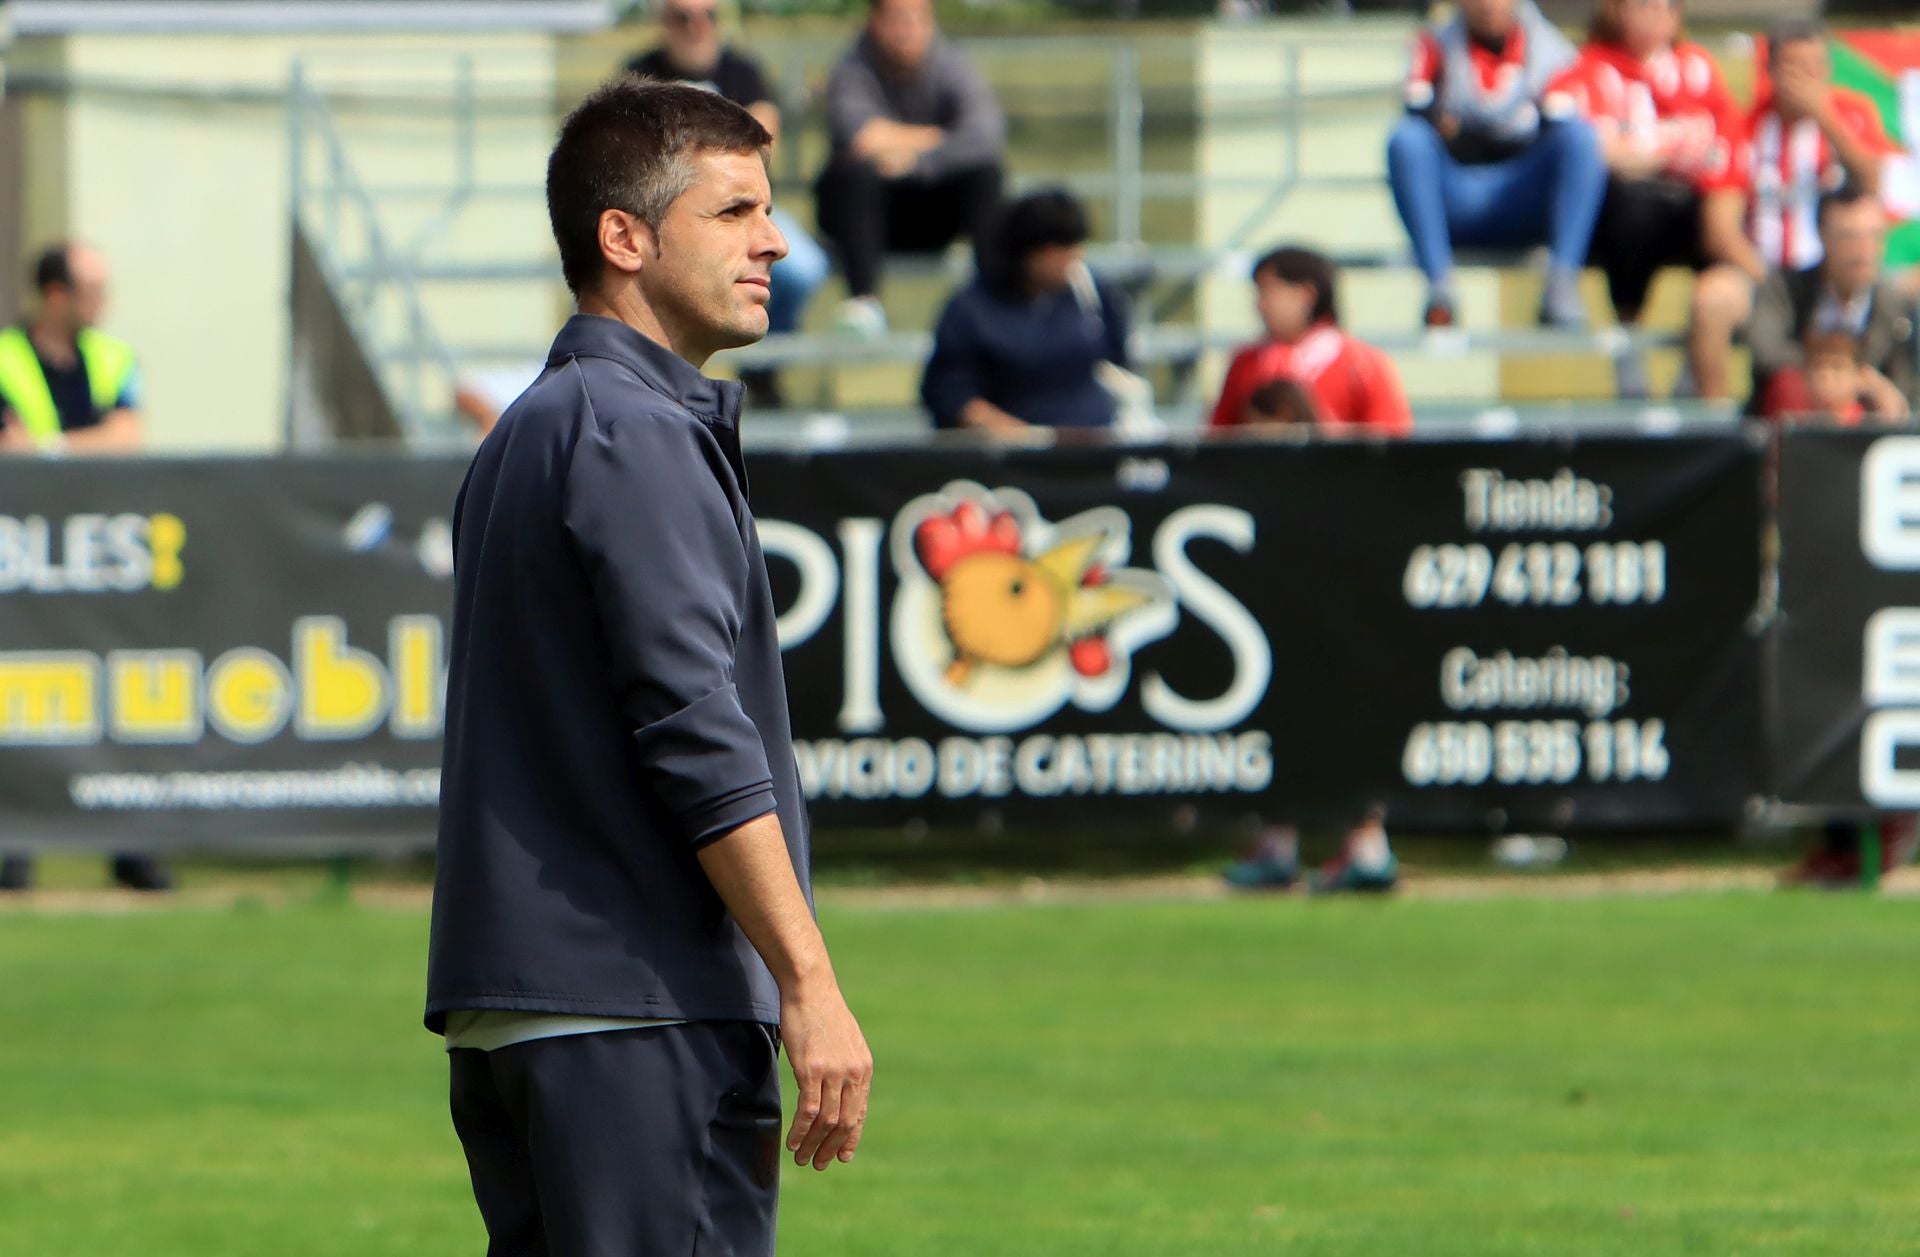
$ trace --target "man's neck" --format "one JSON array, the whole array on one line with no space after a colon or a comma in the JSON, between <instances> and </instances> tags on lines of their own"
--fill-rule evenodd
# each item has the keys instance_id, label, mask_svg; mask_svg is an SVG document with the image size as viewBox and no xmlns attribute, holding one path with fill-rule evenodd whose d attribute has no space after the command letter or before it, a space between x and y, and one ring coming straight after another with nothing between
<instances>
[{"instance_id":1,"label":"man's neck","mask_svg":"<svg viewBox=\"0 0 1920 1257\"><path fill-rule=\"evenodd\" d=\"M1491 33L1476 31L1469 28L1468 33L1471 41L1497 56L1504 53L1513 28L1510 26L1496 33Z\"/></svg>"},{"instance_id":2,"label":"man's neck","mask_svg":"<svg viewBox=\"0 0 1920 1257\"><path fill-rule=\"evenodd\" d=\"M579 313L613 319L624 324L685 360L698 370L702 368L713 351L685 343L686 337L677 335L630 286L609 295L596 293L581 295L576 306Z\"/></svg>"},{"instance_id":3,"label":"man's neck","mask_svg":"<svg viewBox=\"0 0 1920 1257\"><path fill-rule=\"evenodd\" d=\"M718 67L720 56L720 50L716 49L710 58L703 60L682 57L669 47L663 46L664 57L668 64L676 73L695 79L710 77Z\"/></svg>"},{"instance_id":4,"label":"man's neck","mask_svg":"<svg viewBox=\"0 0 1920 1257\"><path fill-rule=\"evenodd\" d=\"M1851 304L1865 296L1871 291L1872 285L1866 285L1850 289L1843 287L1838 283L1829 278L1826 282L1827 291L1842 305Z\"/></svg>"},{"instance_id":5,"label":"man's neck","mask_svg":"<svg viewBox=\"0 0 1920 1257\"><path fill-rule=\"evenodd\" d=\"M77 338L43 315L27 324L27 335L42 357L57 365L63 366L71 364L77 357Z\"/></svg>"}]
</instances>

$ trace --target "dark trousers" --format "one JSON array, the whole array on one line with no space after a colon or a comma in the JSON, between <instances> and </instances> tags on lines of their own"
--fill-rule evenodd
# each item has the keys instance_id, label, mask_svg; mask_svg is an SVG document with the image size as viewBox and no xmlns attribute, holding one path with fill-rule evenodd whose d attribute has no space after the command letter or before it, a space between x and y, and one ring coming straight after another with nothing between
<instances>
[{"instance_id":1,"label":"dark trousers","mask_svg":"<svg viewBox=\"0 0 1920 1257\"><path fill-rule=\"evenodd\" d=\"M771 1026L718 1021L538 1039L489 1052L458 1048L450 1053L452 1119L467 1156L475 1197L490 1237L488 1257L766 1257L774 1252L779 1159L783 1150L776 1040Z\"/></svg>"},{"instance_id":2,"label":"dark trousers","mask_svg":"<svg viewBox=\"0 0 1920 1257\"><path fill-rule=\"evenodd\" d=\"M1002 171L997 165L970 168L932 179L886 179L870 163L846 157L829 164L816 183L817 217L821 232L837 249L852 296L867 297L879 291L884 258L888 252L921 253L939 252L961 235L972 237L996 205L1002 187Z\"/></svg>"},{"instance_id":3,"label":"dark trousers","mask_svg":"<svg viewBox=\"0 0 1920 1257\"><path fill-rule=\"evenodd\" d=\"M1603 208L1594 237L1592 260L1605 271L1616 316L1623 323L1637 321L1656 273L1666 265L1684 265L1699 269L1705 264L1701 239L1701 195L1689 185L1665 178L1627 181L1616 178L1609 182Z\"/></svg>"}]
</instances>

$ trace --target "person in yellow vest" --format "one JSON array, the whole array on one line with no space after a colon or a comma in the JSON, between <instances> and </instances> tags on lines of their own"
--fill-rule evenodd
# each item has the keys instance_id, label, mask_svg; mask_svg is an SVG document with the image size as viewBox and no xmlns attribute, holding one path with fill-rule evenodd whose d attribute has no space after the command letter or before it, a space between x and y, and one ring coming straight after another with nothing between
<instances>
[{"instance_id":1,"label":"person in yellow vest","mask_svg":"<svg viewBox=\"0 0 1920 1257\"><path fill-rule=\"evenodd\" d=\"M137 363L131 346L96 329L106 303L108 270L98 252L79 244L59 244L44 251L35 263L33 279L40 301L31 321L0 329L0 454L69 453L127 453L138 449L142 434ZM173 881L165 868L149 857L122 855L112 859L113 880L134 890L170 890ZM32 863L25 855L0 857L0 890L23 890L32 882Z\"/></svg>"}]
</instances>

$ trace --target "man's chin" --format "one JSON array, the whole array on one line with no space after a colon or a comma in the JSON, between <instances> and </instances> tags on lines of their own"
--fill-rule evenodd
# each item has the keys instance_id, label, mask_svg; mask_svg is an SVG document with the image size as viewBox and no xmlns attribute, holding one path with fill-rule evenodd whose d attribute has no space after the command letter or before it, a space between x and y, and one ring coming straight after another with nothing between
<instances>
[{"instance_id":1,"label":"man's chin","mask_svg":"<svg viewBox=\"0 0 1920 1257\"><path fill-rule=\"evenodd\" d=\"M769 320L763 307L756 307L749 313L744 313L720 333L725 340L724 349L737 348L757 343L769 333Z\"/></svg>"}]
</instances>

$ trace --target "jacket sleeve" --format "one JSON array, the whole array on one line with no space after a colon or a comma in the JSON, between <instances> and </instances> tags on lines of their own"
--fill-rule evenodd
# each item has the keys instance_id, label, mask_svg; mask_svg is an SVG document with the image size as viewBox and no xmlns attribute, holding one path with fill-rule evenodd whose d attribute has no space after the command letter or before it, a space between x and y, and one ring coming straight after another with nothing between
<instances>
[{"instance_id":1,"label":"jacket sleeve","mask_svg":"<svg viewBox=\"0 0 1920 1257\"><path fill-rule=\"evenodd\" d=\"M1879 299L1884 299L1893 311L1894 327L1892 353L1885 372L1890 382L1906 397L1910 407L1920 407L1920 329L1915 326L1920 320L1920 306L1910 302L1900 304L1898 285L1884 283Z\"/></svg>"},{"instance_id":2,"label":"jacket sleeve","mask_svg":"<svg viewBox=\"0 0 1920 1257\"><path fill-rule=\"evenodd\" d=\"M1103 312L1104 358L1116 366L1131 370L1132 364L1130 355L1131 319L1130 303L1124 291L1100 282L1096 289L1101 301Z\"/></svg>"},{"instance_id":3,"label":"jacket sleeve","mask_svg":"<svg viewBox=\"0 0 1920 1257\"><path fill-rule=\"evenodd\" d=\"M1753 314L1748 327L1748 340L1756 389L1763 389L1768 378L1775 372L1785 367L1801 365L1802 357L1793 300L1786 273L1776 269L1761 286L1755 298Z\"/></svg>"},{"instance_id":4,"label":"jacket sleeve","mask_svg":"<svg viewBox=\"0 0 1920 1257\"><path fill-rule=\"evenodd\" d=\"M1005 121L996 97L972 63L956 49L947 47L940 63L943 91L953 101L952 122L946 129L945 141L920 156L916 172L927 177L938 177L965 169L997 164L1005 143Z\"/></svg>"},{"instance_id":5,"label":"jacket sleeve","mask_svg":"<svg viewBox=\"0 0 1920 1257\"><path fill-rule=\"evenodd\" d=\"M1222 428L1237 426L1244 422L1247 403L1255 387L1256 351L1252 348L1240 350L1232 360L1222 387L1222 391L1209 420L1209 427Z\"/></svg>"},{"instance_id":6,"label":"jacket sleeve","mask_svg":"<svg viewBox=\"0 0 1920 1257\"><path fill-rule=\"evenodd\" d=\"M887 102L873 73L857 56L849 55L836 66L829 77L825 93L825 109L832 152L837 155L849 149L854 138L867 123L887 115Z\"/></svg>"},{"instance_id":7,"label":"jacket sleeve","mask_svg":"<svg viewBox=\"0 0 1920 1257\"><path fill-rule=\"evenodd\" d=\"M1423 27L1416 35L1409 55L1409 68L1403 88L1403 96L1408 113L1429 119L1440 110L1444 61L1439 43L1432 29Z\"/></svg>"},{"instance_id":8,"label":"jacket sleeve","mask_svg":"<svg viewBox=\"0 0 1920 1257\"><path fill-rule=\"evenodd\" d=\"M920 397L939 429L961 427L960 413L969 402L986 396L987 381L985 350L967 313L967 294L964 290L950 299L936 326L932 351L923 372Z\"/></svg>"},{"instance_id":9,"label":"jacket sleeve","mask_svg":"<svg viewBox=\"0 0 1920 1257\"><path fill-rule=\"evenodd\" d=\"M1413 432L1413 419L1397 368L1387 354L1371 346L1364 346L1365 396L1361 422L1387 435L1406 436Z\"/></svg>"},{"instance_id":10,"label":"jacket sleeve","mask_svg":"<svg viewBox=\"0 0 1920 1257\"><path fill-rule=\"evenodd\" d=\"M734 661L749 587L749 562L738 519L719 478L730 474L716 443L693 420L673 415L637 415L604 423L589 419L570 459L563 510L566 530L591 586L610 664L609 684L632 729L638 768L648 788L678 820L686 841L700 845L776 808L771 775L760 733L742 708L733 680Z\"/></svg>"}]
</instances>

